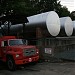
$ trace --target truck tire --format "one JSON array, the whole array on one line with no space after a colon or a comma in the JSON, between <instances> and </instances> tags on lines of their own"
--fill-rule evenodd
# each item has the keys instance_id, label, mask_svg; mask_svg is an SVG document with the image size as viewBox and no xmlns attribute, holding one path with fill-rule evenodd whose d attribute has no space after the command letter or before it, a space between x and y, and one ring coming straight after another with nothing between
<instances>
[{"instance_id":1,"label":"truck tire","mask_svg":"<svg viewBox=\"0 0 75 75\"><path fill-rule=\"evenodd\" d=\"M9 57L7 59L7 66L10 71L15 71L16 69L15 60L14 62L13 58Z\"/></svg>"}]
</instances>

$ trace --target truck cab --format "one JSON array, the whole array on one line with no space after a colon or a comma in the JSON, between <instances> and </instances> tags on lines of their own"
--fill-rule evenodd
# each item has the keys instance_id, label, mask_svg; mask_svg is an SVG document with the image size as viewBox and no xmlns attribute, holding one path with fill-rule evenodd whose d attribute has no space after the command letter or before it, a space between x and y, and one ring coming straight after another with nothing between
<instances>
[{"instance_id":1,"label":"truck cab","mask_svg":"<svg viewBox=\"0 0 75 75\"><path fill-rule=\"evenodd\" d=\"M20 65L32 62L34 62L38 61L39 57L39 50L35 47L37 46L33 46L27 45L27 44L26 40L22 39L18 39L14 36L2 36L4 37L0 37L0 59L5 62L6 62L9 69L11 70L15 70L16 66L16 65Z\"/></svg>"}]
</instances>

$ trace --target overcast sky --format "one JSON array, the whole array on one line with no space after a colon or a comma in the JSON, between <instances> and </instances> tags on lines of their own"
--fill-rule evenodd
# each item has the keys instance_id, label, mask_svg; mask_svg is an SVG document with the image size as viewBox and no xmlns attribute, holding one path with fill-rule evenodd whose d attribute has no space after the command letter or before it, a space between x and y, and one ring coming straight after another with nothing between
<instances>
[{"instance_id":1,"label":"overcast sky","mask_svg":"<svg viewBox=\"0 0 75 75\"><path fill-rule=\"evenodd\" d=\"M61 5L66 6L70 12L75 11L75 0L59 0L61 1Z\"/></svg>"}]
</instances>

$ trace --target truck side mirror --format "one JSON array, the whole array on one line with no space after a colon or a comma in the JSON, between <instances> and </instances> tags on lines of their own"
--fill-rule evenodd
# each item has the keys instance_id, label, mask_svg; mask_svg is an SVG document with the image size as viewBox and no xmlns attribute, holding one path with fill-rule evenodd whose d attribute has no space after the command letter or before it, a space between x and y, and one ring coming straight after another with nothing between
<instances>
[{"instance_id":1,"label":"truck side mirror","mask_svg":"<svg viewBox=\"0 0 75 75\"><path fill-rule=\"evenodd\" d=\"M1 45L2 47L7 46L8 46L8 42L6 41L2 41Z\"/></svg>"},{"instance_id":2,"label":"truck side mirror","mask_svg":"<svg viewBox=\"0 0 75 75\"><path fill-rule=\"evenodd\" d=\"M1 47L4 47L4 41L1 42Z\"/></svg>"},{"instance_id":3,"label":"truck side mirror","mask_svg":"<svg viewBox=\"0 0 75 75\"><path fill-rule=\"evenodd\" d=\"M26 40L26 45L28 45L28 40Z\"/></svg>"}]
</instances>

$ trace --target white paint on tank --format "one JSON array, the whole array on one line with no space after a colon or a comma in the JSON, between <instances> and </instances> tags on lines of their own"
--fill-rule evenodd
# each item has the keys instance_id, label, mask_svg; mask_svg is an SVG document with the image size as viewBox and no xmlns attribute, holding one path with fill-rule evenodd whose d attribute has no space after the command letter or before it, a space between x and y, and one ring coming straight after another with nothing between
<instances>
[{"instance_id":1,"label":"white paint on tank","mask_svg":"<svg viewBox=\"0 0 75 75\"><path fill-rule=\"evenodd\" d=\"M73 23L73 36L75 36L75 20L71 22Z\"/></svg>"},{"instance_id":2,"label":"white paint on tank","mask_svg":"<svg viewBox=\"0 0 75 75\"><path fill-rule=\"evenodd\" d=\"M64 17L60 18L60 20L61 28L59 29L64 28L65 32L67 36L71 36L73 32L73 25L72 21L70 17Z\"/></svg>"},{"instance_id":3,"label":"white paint on tank","mask_svg":"<svg viewBox=\"0 0 75 75\"><path fill-rule=\"evenodd\" d=\"M73 27L75 30L75 19L73 22Z\"/></svg>"},{"instance_id":4,"label":"white paint on tank","mask_svg":"<svg viewBox=\"0 0 75 75\"><path fill-rule=\"evenodd\" d=\"M60 20L58 15L55 11L51 11L49 12L43 13L35 15L28 17L27 18L29 22L27 25L31 26L29 25L35 25L36 27L36 25L40 26L42 24L43 27L45 25L47 28L49 33L53 36L57 36L59 34L60 30Z\"/></svg>"}]
</instances>

